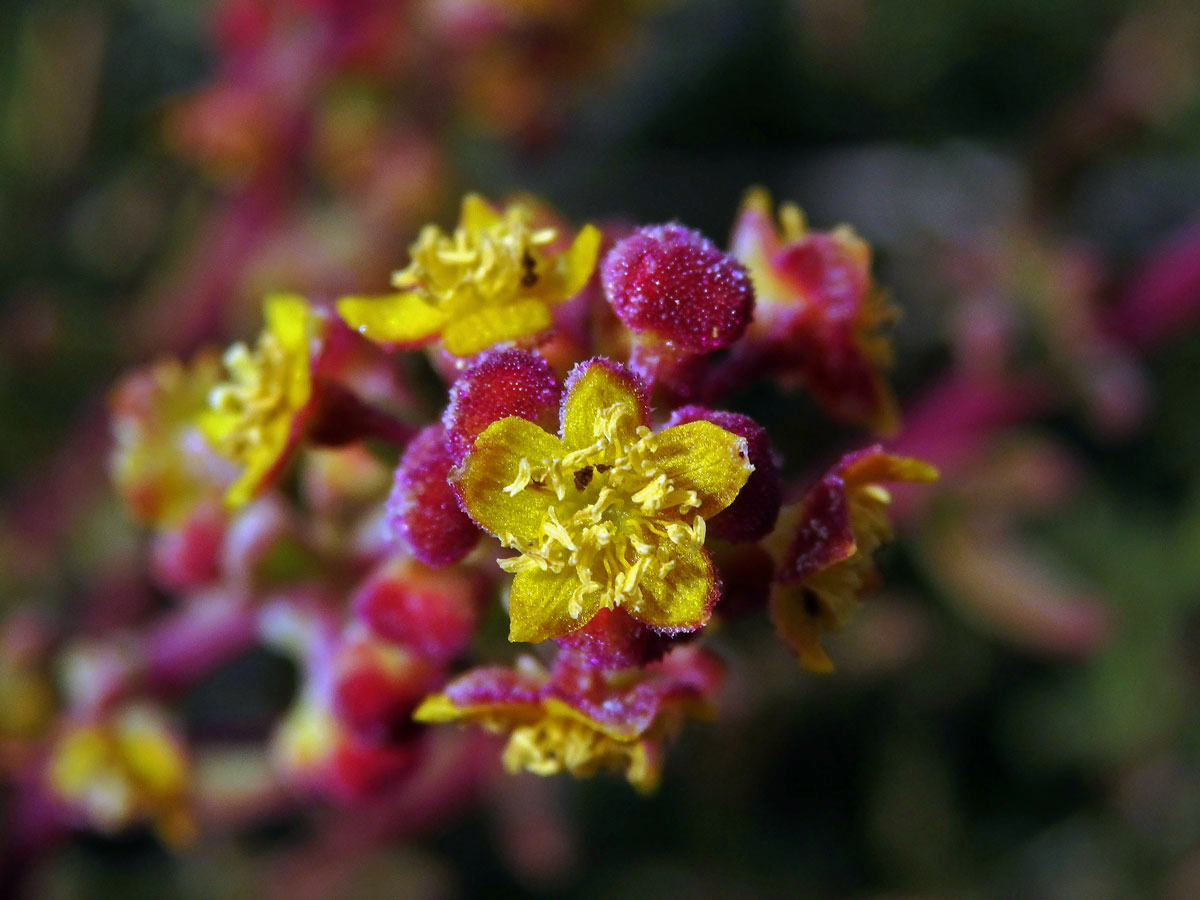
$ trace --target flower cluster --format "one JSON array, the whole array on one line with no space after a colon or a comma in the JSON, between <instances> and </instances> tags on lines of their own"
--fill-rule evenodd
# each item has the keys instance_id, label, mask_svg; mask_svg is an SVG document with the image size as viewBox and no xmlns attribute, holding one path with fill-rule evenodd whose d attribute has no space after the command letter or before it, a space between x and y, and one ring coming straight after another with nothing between
<instances>
[{"instance_id":1,"label":"flower cluster","mask_svg":"<svg viewBox=\"0 0 1200 900\"><path fill-rule=\"evenodd\" d=\"M761 424L732 406L755 381L787 390L803 383L833 417L888 432L895 408L883 380L890 313L871 279L867 246L847 230L807 233L795 209L785 206L777 232L762 192L751 192L735 228L731 252L678 223L615 231L569 226L531 199L498 207L469 194L453 231L426 225L391 282L395 293L319 302L288 294L268 297L259 340L129 375L113 395L114 479L130 514L151 530L151 575L175 606L148 634L117 633L63 649L81 673L56 701L62 728L46 737L45 790L70 821L108 831L148 823L172 843L185 842L196 828L189 804L204 748L186 743L169 707L179 692L256 645L293 660L301 682L261 756L261 790L350 802L391 790L455 793L478 767L445 765L447 746L477 758L492 745L438 723L458 723L505 736L504 766L537 774L618 772L641 791L659 783L666 743L689 718L715 716L724 664L701 637L713 620L761 613L807 670L833 669L820 638L843 627L877 578L873 554L890 536L887 483L932 480L932 467L873 446L848 453L811 484L797 474L813 459L784 459ZM511 666L485 658L504 631L527 651ZM420 353L429 366L396 366Z\"/></svg>"}]
</instances>

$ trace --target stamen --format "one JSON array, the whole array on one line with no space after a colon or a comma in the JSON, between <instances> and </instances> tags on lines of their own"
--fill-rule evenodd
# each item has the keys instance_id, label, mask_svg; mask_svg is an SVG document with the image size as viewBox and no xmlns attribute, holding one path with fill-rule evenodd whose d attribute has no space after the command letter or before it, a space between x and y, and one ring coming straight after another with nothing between
<instances>
[{"instance_id":1,"label":"stamen","mask_svg":"<svg viewBox=\"0 0 1200 900\"><path fill-rule=\"evenodd\" d=\"M503 488L503 492L507 494L511 497L523 490L532 480L532 470L528 460L525 458L520 458L518 465L518 471L516 476L512 482Z\"/></svg>"}]
</instances>

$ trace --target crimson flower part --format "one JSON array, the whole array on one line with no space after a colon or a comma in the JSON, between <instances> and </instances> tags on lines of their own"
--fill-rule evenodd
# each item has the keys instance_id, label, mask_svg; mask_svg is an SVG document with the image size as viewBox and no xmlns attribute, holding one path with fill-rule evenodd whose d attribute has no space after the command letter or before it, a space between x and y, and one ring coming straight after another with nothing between
<instances>
[{"instance_id":1,"label":"crimson flower part","mask_svg":"<svg viewBox=\"0 0 1200 900\"><path fill-rule=\"evenodd\" d=\"M636 334L648 334L687 352L702 353L728 346L744 334L754 308L754 289L744 267L697 232L675 223L640 228L615 246L602 262L602 279L606 295L620 319Z\"/></svg>"},{"instance_id":2,"label":"crimson flower part","mask_svg":"<svg viewBox=\"0 0 1200 900\"><path fill-rule=\"evenodd\" d=\"M422 430L407 448L397 469L395 483L387 502L387 519L394 535L404 542L418 560L437 569L463 559L475 546L481 533L461 507L446 477L454 463L448 448L444 425L436 424Z\"/></svg>"},{"instance_id":3,"label":"crimson flower part","mask_svg":"<svg viewBox=\"0 0 1200 900\"><path fill-rule=\"evenodd\" d=\"M449 403L443 416L448 450L455 464L460 463L473 446L476 438L492 423L509 416L515 416L537 423L557 412L560 404L560 386L548 363L538 354L524 350L505 350L486 353L455 382L451 390Z\"/></svg>"}]
</instances>

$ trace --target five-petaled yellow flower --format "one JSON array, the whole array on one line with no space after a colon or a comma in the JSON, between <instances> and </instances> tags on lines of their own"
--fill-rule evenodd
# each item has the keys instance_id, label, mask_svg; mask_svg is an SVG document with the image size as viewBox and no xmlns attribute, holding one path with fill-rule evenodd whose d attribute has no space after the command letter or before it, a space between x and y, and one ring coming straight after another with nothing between
<instances>
[{"instance_id":1,"label":"five-petaled yellow flower","mask_svg":"<svg viewBox=\"0 0 1200 900\"><path fill-rule=\"evenodd\" d=\"M264 306L265 327L253 351L240 341L225 351L224 362L230 377L210 391L209 406L197 421L202 432L217 451L243 468L240 475L226 495L226 504L234 508L248 502L279 471L300 435L306 413L311 410L313 393L312 371L321 320L302 297L281 294L268 297Z\"/></svg>"},{"instance_id":2,"label":"five-petaled yellow flower","mask_svg":"<svg viewBox=\"0 0 1200 900\"><path fill-rule=\"evenodd\" d=\"M601 237L596 227L584 225L567 251L554 255L548 249L558 236L553 228L533 228L533 212L526 204L513 203L500 213L479 196L471 193L463 199L460 223L451 235L433 225L424 226L412 248L410 266L393 274L392 282L398 293L380 297L344 297L337 304L338 313L353 328L378 343L415 346L440 338L447 351L456 356L469 356L492 346L536 335L552 326L551 308L582 290L595 268Z\"/></svg>"},{"instance_id":3,"label":"five-petaled yellow flower","mask_svg":"<svg viewBox=\"0 0 1200 900\"><path fill-rule=\"evenodd\" d=\"M200 504L223 494L233 477L232 467L214 453L203 439L197 439L197 419L207 407L209 394L222 377L221 364L216 352L200 352L190 365L171 358L126 376L113 392L110 400L114 446L110 462L110 472L118 494L129 512L140 522L166 528L177 527Z\"/></svg>"},{"instance_id":4,"label":"five-petaled yellow flower","mask_svg":"<svg viewBox=\"0 0 1200 900\"><path fill-rule=\"evenodd\" d=\"M525 419L510 417L492 423L476 440L474 448L450 477L470 514L483 527L520 554L500 561L501 568L516 574L509 594L510 640L534 642L565 634L584 626L600 609L619 607L649 626L670 631L692 630L705 624L716 597L716 578L704 546L705 520L730 505L752 471L745 440L707 421L696 421L651 433L645 402L631 376L605 359L579 365L568 383L558 438Z\"/></svg>"}]
</instances>

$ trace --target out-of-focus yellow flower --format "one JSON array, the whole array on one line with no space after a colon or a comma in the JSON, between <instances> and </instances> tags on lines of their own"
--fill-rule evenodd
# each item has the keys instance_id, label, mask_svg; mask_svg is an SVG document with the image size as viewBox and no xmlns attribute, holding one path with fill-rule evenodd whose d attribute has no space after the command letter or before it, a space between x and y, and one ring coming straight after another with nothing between
<instances>
[{"instance_id":1,"label":"out-of-focus yellow flower","mask_svg":"<svg viewBox=\"0 0 1200 900\"><path fill-rule=\"evenodd\" d=\"M650 626L668 631L693 630L705 623L718 593L712 565L704 547L707 519L731 504L752 471L745 440L707 421L696 421L651 433L645 403L630 375L604 359L578 366L563 403L561 437L555 437L523 418L509 417L490 424L451 478L472 518L520 555L499 561L502 568L515 574L509 597L511 641L538 641L572 632L586 624L600 609L618 607Z\"/></svg>"},{"instance_id":2,"label":"out-of-focus yellow flower","mask_svg":"<svg viewBox=\"0 0 1200 900\"><path fill-rule=\"evenodd\" d=\"M874 553L893 536L887 510L892 497L880 482L927 482L937 479L937 470L920 460L888 454L876 447L849 455L821 479L799 504L782 514L778 532L792 541L780 566L770 600L771 617L778 633L792 648L804 669L825 673L833 671L833 663L820 644L822 633L841 630L857 610L862 595L876 585Z\"/></svg>"},{"instance_id":3,"label":"out-of-focus yellow flower","mask_svg":"<svg viewBox=\"0 0 1200 900\"><path fill-rule=\"evenodd\" d=\"M316 771L326 764L336 750L341 733L341 727L326 705L310 697L302 697L291 709L281 723L272 741L272 755L275 762L284 772L301 774Z\"/></svg>"},{"instance_id":4,"label":"out-of-focus yellow flower","mask_svg":"<svg viewBox=\"0 0 1200 900\"><path fill-rule=\"evenodd\" d=\"M201 413L197 422L210 443L223 455L242 468L239 477L226 493L226 504L235 508L249 501L279 471L298 438L313 397L312 371L321 320L302 297L283 294L268 297L264 306L265 327L253 351L240 341L228 349L223 358L229 377L210 391L208 408Z\"/></svg>"},{"instance_id":5,"label":"out-of-focus yellow flower","mask_svg":"<svg viewBox=\"0 0 1200 900\"><path fill-rule=\"evenodd\" d=\"M187 365L177 360L167 360L125 377L113 392L110 402L115 447L110 462L111 475L124 505L138 521L162 527L177 526L202 499L219 496L233 477L226 462L217 457L196 428L196 420L206 407L208 395L220 378L220 364L214 353L202 353Z\"/></svg>"},{"instance_id":6,"label":"out-of-focus yellow flower","mask_svg":"<svg viewBox=\"0 0 1200 900\"><path fill-rule=\"evenodd\" d=\"M495 345L536 335L552 325L551 308L581 290L594 270L600 244L600 232L591 225L584 225L567 251L555 255L547 249L557 238L554 228L534 229L531 207L516 202L499 213L477 194L464 197L459 225L449 236L433 225L425 226L411 248L410 266L393 274L393 285L399 293L380 297L345 297L338 301L338 312L347 323L372 340L385 344L422 345L440 336L445 349L457 356L468 356Z\"/></svg>"},{"instance_id":7,"label":"out-of-focus yellow flower","mask_svg":"<svg viewBox=\"0 0 1200 900\"><path fill-rule=\"evenodd\" d=\"M195 828L188 806L190 766L181 746L162 716L148 706L127 706L101 722L71 726L60 736L52 751L47 774L53 791L90 826L111 834L143 822L152 823L164 841L176 847L193 839Z\"/></svg>"}]
</instances>

